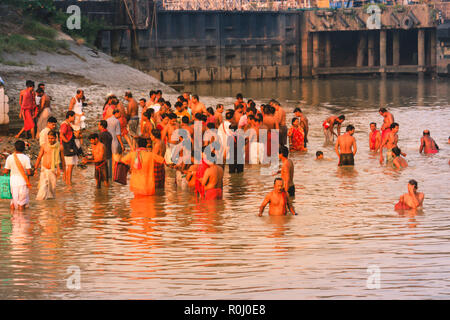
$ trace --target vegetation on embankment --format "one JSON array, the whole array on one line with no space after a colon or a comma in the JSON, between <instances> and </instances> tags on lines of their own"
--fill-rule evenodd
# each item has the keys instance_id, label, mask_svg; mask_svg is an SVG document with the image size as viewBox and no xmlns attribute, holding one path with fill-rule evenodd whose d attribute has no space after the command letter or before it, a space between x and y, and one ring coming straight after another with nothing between
<instances>
[{"instance_id":1,"label":"vegetation on embankment","mask_svg":"<svg viewBox=\"0 0 450 320\"><path fill-rule=\"evenodd\" d=\"M8 61L2 61L1 56L3 52L11 53L14 52L28 52L33 54L37 51L54 52L64 53L63 51L68 48L68 44L63 40L58 40L58 31L62 31L81 43L91 46L95 45L96 38L98 31L106 26L102 21L91 22L86 18L82 16L81 21L82 28L79 30L69 30L66 25L69 14L57 10L52 0L3 0L1 4L6 4L6 10L3 10L2 16L0 20L0 63L8 64Z\"/></svg>"}]
</instances>

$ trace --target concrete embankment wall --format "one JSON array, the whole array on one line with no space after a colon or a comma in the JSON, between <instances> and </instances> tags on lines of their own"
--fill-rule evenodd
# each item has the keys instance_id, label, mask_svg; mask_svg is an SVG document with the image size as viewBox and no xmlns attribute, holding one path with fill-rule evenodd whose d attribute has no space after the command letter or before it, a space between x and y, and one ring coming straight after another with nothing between
<instances>
[{"instance_id":1,"label":"concrete embankment wall","mask_svg":"<svg viewBox=\"0 0 450 320\"><path fill-rule=\"evenodd\" d=\"M300 77L299 70L300 51L299 44L299 23L300 15L294 13L248 12L173 12L163 11L158 13L158 27L157 36L148 41L148 35L144 30L139 36L141 48L144 44L148 46L144 57L140 59L142 68L150 70L151 75L164 81L171 82L252 79L274 79L296 77Z\"/></svg>"}]
</instances>

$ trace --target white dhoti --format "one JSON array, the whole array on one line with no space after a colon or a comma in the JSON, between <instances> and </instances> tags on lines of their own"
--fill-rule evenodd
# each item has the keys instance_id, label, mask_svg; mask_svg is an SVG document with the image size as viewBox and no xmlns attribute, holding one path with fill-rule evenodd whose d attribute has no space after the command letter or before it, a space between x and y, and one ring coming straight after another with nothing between
<instances>
[{"instance_id":1,"label":"white dhoti","mask_svg":"<svg viewBox=\"0 0 450 320\"><path fill-rule=\"evenodd\" d=\"M84 115L80 114L75 114L75 118L74 122L72 126L75 131L78 131L86 128L85 120L86 118Z\"/></svg>"},{"instance_id":2,"label":"white dhoti","mask_svg":"<svg viewBox=\"0 0 450 320\"><path fill-rule=\"evenodd\" d=\"M12 197L11 204L15 204L14 205L16 209L18 206L24 206L28 204L29 202L29 189L26 185L16 186L10 185Z\"/></svg>"},{"instance_id":3,"label":"white dhoti","mask_svg":"<svg viewBox=\"0 0 450 320\"><path fill-rule=\"evenodd\" d=\"M250 144L249 157L249 164L263 164L265 159L264 144L260 142L251 142Z\"/></svg>"},{"instance_id":4,"label":"white dhoti","mask_svg":"<svg viewBox=\"0 0 450 320\"><path fill-rule=\"evenodd\" d=\"M173 164L172 157L172 145L168 143L166 146L166 151L164 156L165 162L168 165Z\"/></svg>"},{"instance_id":5,"label":"white dhoti","mask_svg":"<svg viewBox=\"0 0 450 320\"><path fill-rule=\"evenodd\" d=\"M51 199L55 198L57 177L56 175L57 169L51 169L41 168L40 178L38 188L38 193L36 197L36 200L42 200Z\"/></svg>"},{"instance_id":6,"label":"white dhoti","mask_svg":"<svg viewBox=\"0 0 450 320\"><path fill-rule=\"evenodd\" d=\"M45 127L46 129L48 118L50 117L51 113L49 108L44 108L44 109L39 116L38 120L37 121L37 134L39 134Z\"/></svg>"}]
</instances>

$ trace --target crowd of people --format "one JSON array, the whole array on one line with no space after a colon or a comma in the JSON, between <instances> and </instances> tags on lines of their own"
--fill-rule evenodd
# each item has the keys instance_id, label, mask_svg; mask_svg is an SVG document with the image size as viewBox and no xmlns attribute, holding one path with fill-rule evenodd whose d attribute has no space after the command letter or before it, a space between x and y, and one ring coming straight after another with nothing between
<instances>
[{"instance_id":1,"label":"crowd of people","mask_svg":"<svg viewBox=\"0 0 450 320\"><path fill-rule=\"evenodd\" d=\"M24 209L29 203L30 176L40 168L40 173L37 200L55 198L57 177L62 174L66 185L71 186L74 167L93 163L97 188L108 187L112 181L126 181L126 174L130 172L130 189L136 197L153 195L157 189L165 186L166 169L177 171L175 183L183 189L190 189L202 200L222 199L224 170L228 164L230 174L243 172L246 164L262 164L275 155L282 163L274 182L274 189L265 198L260 207L259 215L263 214L264 209L269 203L269 215L296 214L290 198L295 197L294 165L288 154L294 152L307 152L309 122L299 106L295 110L289 129L286 122L286 111L276 99L257 107L255 102L249 98L246 103L242 94L237 94L233 107L226 110L223 104L218 104L215 109L205 106L197 95L191 95L186 92L179 96L173 106L168 100L164 99L161 90L150 91L149 97L136 100L131 91L124 92L123 101L113 94L107 96L102 112L102 118L98 120L96 128L89 128L89 153L83 142L88 131L84 109L88 104L83 90L79 89L69 103L64 120L57 131L57 120L52 113L50 97L45 93L45 84L40 83L35 92L33 81L26 81L26 88L20 92L20 116L25 124L15 138L25 134L39 140L40 152L33 167L28 156L24 154L26 143L20 139L15 142L15 152L6 159L4 172L10 175L11 209ZM370 122L369 148L372 152L380 154L380 163L385 163L383 152L386 148L386 163L398 169L407 167L406 156L398 146L399 123L394 122L394 116L384 108L380 108L379 113L384 119L380 132L375 122ZM354 125L346 125L345 133L341 134L341 127L346 118L342 115L333 115L324 120L322 125L326 144L334 143L340 166L354 166L357 149ZM417 181L411 180L408 185L408 193L401 197L395 209L408 209L420 207L425 196L417 191ZM431 137L429 130L424 130L420 143L420 153L438 153L439 147ZM316 161L325 160L322 151L316 151Z\"/></svg>"}]
</instances>

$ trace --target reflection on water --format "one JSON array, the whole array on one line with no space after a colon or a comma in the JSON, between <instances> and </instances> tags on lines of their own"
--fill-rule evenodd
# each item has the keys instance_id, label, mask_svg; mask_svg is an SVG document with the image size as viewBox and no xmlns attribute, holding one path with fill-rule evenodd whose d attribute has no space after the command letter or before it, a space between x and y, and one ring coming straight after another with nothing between
<instances>
[{"instance_id":1,"label":"reflection on water","mask_svg":"<svg viewBox=\"0 0 450 320\"><path fill-rule=\"evenodd\" d=\"M0 201L0 298L16 299L73 298L195 298L251 298L267 299L331 298L449 298L450 290L447 278L450 267L449 249L450 219L448 212L450 196L448 188L450 147L447 143L450 116L449 99L450 86L447 80L387 79L343 79L213 84L185 88L199 93L208 107L220 102L230 106L237 91L260 102L275 97L287 108L289 124L294 106L300 101L311 127L307 154L292 154L295 170L296 197L294 203L298 216L274 217L257 217L258 209L265 195L273 186L273 176L261 175L259 166L247 166L243 174L230 176L227 169L224 180L224 200L210 203L197 201L192 193L176 188L174 173L168 172L166 191L151 197L133 199L128 187L115 184L109 189L96 190L92 167L76 172L74 189L68 190L59 182L58 199L44 202L31 201L31 208L24 213L9 213L8 201ZM380 106L387 106L400 124L399 145L406 154L410 167L399 171L379 165L378 156L368 152L369 122L375 121L380 125L382 120L377 111ZM333 146L323 146L322 122L329 114L345 113L348 123L355 125L358 148L354 168L338 168ZM425 195L425 209L415 212L396 212L392 209L411 178L416 179ZM439 154L428 156L418 154L420 134L427 127L442 149ZM367 268L371 264L381 269L381 290L366 289ZM69 266L78 266L81 271L81 290L71 290L66 287ZM321 149L330 161L315 161L315 151Z\"/></svg>"}]
</instances>

